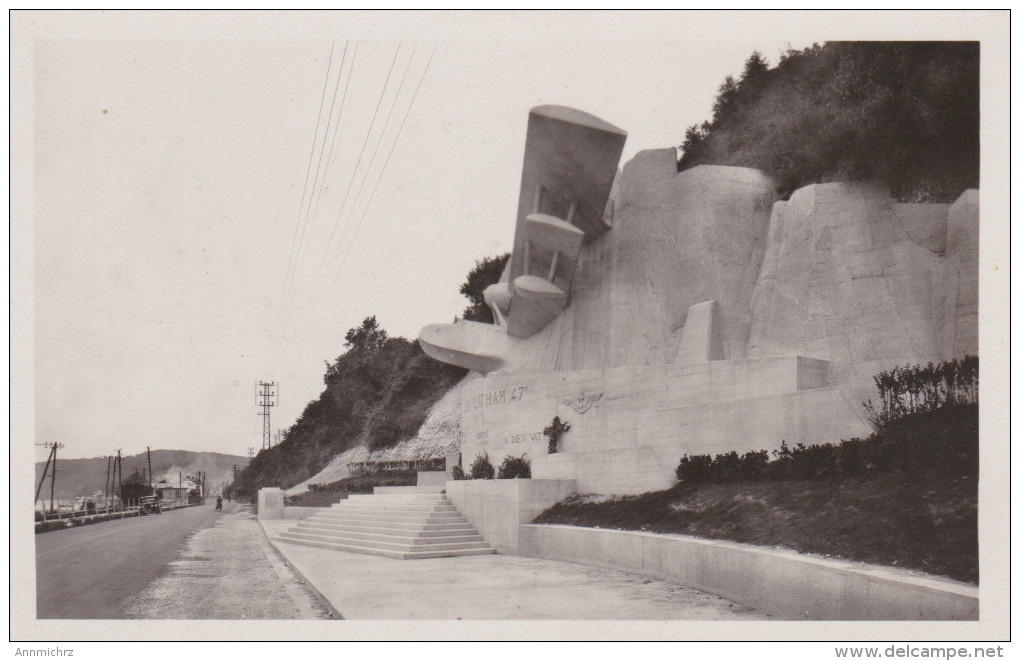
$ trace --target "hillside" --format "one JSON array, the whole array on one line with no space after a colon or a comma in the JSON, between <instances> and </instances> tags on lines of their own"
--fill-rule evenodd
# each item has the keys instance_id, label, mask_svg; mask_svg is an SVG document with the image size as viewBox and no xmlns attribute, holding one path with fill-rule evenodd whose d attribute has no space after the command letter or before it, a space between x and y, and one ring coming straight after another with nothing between
<instances>
[{"instance_id":1,"label":"hillside","mask_svg":"<svg viewBox=\"0 0 1020 661\"><path fill-rule=\"evenodd\" d=\"M278 446L260 452L239 476L231 491L240 498L253 498L260 487L273 486L304 492L309 482L334 480L345 475L348 462L441 457L460 443L456 420L451 428L444 406L434 410L437 403L466 376L466 370L430 359L415 340L389 336L372 315L345 334L344 352L326 366L323 393L309 404ZM459 289L470 303L462 313L463 318L491 321L491 313L483 299L484 288L498 280L510 254L479 259ZM459 410L459 390L454 391L452 400ZM434 423L423 428L431 413Z\"/></svg>"},{"instance_id":2,"label":"hillside","mask_svg":"<svg viewBox=\"0 0 1020 661\"><path fill-rule=\"evenodd\" d=\"M749 57L740 78L727 77L720 87L711 119L687 129L678 168L681 172L699 165L731 165L760 169L776 179L781 196L815 182L882 180L900 201L953 202L965 189L978 187L979 161L979 42L830 42L800 51L789 50L772 69L758 52Z\"/></svg>"},{"instance_id":3,"label":"hillside","mask_svg":"<svg viewBox=\"0 0 1020 661\"><path fill-rule=\"evenodd\" d=\"M211 490L221 484L228 484L232 479L234 466L242 467L248 460L244 457L219 453L176 450L152 450L151 455L152 469L157 481L164 479L171 483L177 483L179 473L186 477L196 475L201 471L207 473L207 484ZM58 455L56 492L57 498L75 498L103 491L106 483L107 469L107 457L76 459L62 459ZM148 471L146 453L122 456L122 470L124 479L136 471ZM35 464L35 485L39 480L45 465L45 461Z\"/></svg>"},{"instance_id":4,"label":"hillside","mask_svg":"<svg viewBox=\"0 0 1020 661\"><path fill-rule=\"evenodd\" d=\"M252 498L261 486L291 487L318 473L338 455L355 448L363 448L365 453L390 447L415 435L434 403L464 375L464 370L433 361L423 353L417 343L401 338L388 338L384 330L377 328L374 317L365 320L361 328L352 330L348 338L358 331L366 331L361 337L349 343L349 350L328 366L324 379L326 387L319 398L309 403L297 422L288 430L285 441L268 450L262 450L241 473L232 491L240 497Z\"/></svg>"}]
</instances>

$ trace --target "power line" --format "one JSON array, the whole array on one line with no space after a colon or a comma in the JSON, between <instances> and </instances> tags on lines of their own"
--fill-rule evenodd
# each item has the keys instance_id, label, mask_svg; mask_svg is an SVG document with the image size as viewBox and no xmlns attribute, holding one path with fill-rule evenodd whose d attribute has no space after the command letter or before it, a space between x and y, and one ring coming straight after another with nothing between
<instances>
[{"instance_id":1,"label":"power line","mask_svg":"<svg viewBox=\"0 0 1020 661\"><path fill-rule=\"evenodd\" d=\"M367 182L381 145L382 145L386 132L389 127L392 116L408 73L413 62L414 54L412 50L412 54L408 61L390 107L379 138L375 146L366 171L366 175L362 180L355 198L354 202L351 207L351 218L357 212L358 204L365 186ZM336 255L334 255L327 272L332 270L335 260ZM336 254L339 254L339 250L343 245L343 234Z\"/></svg>"},{"instance_id":2,"label":"power line","mask_svg":"<svg viewBox=\"0 0 1020 661\"><path fill-rule=\"evenodd\" d=\"M292 309L295 303L298 276L304 247L304 239L303 234L299 244L294 275L284 293L279 322L279 331L274 341L271 362L271 368L275 367L279 359L282 344L291 320ZM316 179L319 183L317 195L312 194L315 201L311 216L313 226L318 216L318 209L327 178L337 137L341 130L341 123L348 97L348 92L357 60L358 46L356 41L353 52L351 66L348 71L347 79L341 99L340 110L337 116L321 180L318 179L319 167L316 171ZM331 119L337 91L344 72L343 69L350 40L345 43L344 53L334 89L330 110ZM323 143L329 133L330 122L327 122L327 128ZM322 162L323 148L320 152L320 167Z\"/></svg>"},{"instance_id":3,"label":"power line","mask_svg":"<svg viewBox=\"0 0 1020 661\"><path fill-rule=\"evenodd\" d=\"M334 131L326 161L326 167L323 174L322 184L320 184L319 195L316 199L315 206L313 213L313 218L317 217L319 203L321 200L322 190L327 179L336 140L341 128L340 124L346 105L349 86L353 77L354 68L356 64L358 43L356 41L354 52L352 56L352 64L349 70L347 79L341 99L341 107L335 124L336 128ZM341 77L343 72L341 66Z\"/></svg>"},{"instance_id":4,"label":"power line","mask_svg":"<svg viewBox=\"0 0 1020 661\"><path fill-rule=\"evenodd\" d=\"M353 171L350 178L329 238L326 244L326 248L319 266L318 273L321 274L326 258L329 253L338 228L354 182L358 175L367 145L378 116L381 105L387 91L394 67L397 61L403 42L399 42L390 66L373 113L372 119L367 130ZM284 325L279 335L281 341L286 329ZM315 296L313 300L318 301L319 297ZM312 308L318 307L313 303ZM288 307L288 321L290 312Z\"/></svg>"},{"instance_id":5,"label":"power line","mask_svg":"<svg viewBox=\"0 0 1020 661\"><path fill-rule=\"evenodd\" d=\"M335 288L337 281L362 224L373 201L391 158L394 152L411 111L428 72L438 46L435 45L423 69L411 99L404 111L404 114L393 141L389 147L389 151L373 187L369 198L360 215L353 234L338 268L333 273L333 278L330 284L324 289L320 289L313 312L317 312L321 307L329 292Z\"/></svg>"},{"instance_id":6,"label":"power line","mask_svg":"<svg viewBox=\"0 0 1020 661\"><path fill-rule=\"evenodd\" d=\"M325 264L326 257L331 252L331 248L337 227L341 218L352 187L358 171L373 128L378 117L378 113L386 91L403 42L399 42L395 53L374 111L373 116L361 148L354 170L350 179L336 219L333 226L333 230L326 245L326 250L320 263L319 273Z\"/></svg>"},{"instance_id":7,"label":"power line","mask_svg":"<svg viewBox=\"0 0 1020 661\"><path fill-rule=\"evenodd\" d=\"M311 211L313 201L321 197L321 188L318 189L320 194L316 195L317 186L324 156L326 151L325 146L332 122L333 112L349 44L349 39L345 44L344 51L332 97L324 133L315 172L312 181L312 193L309 198L304 220L302 224L298 241L296 257L293 261L293 268L289 282L285 286L279 327L281 336L285 330L293 302L303 254L309 227L314 224L315 215ZM328 66L326 79L328 87L329 70Z\"/></svg>"},{"instance_id":8,"label":"power line","mask_svg":"<svg viewBox=\"0 0 1020 661\"><path fill-rule=\"evenodd\" d=\"M333 289L346 261L347 256L370 206L380 183L385 173L386 168L394 151L408 117L426 76L438 45L435 45L420 78L417 86L405 113L395 138L371 193L368 202L364 208L347 249L341 262L335 273L333 281L326 293Z\"/></svg>"},{"instance_id":9,"label":"power line","mask_svg":"<svg viewBox=\"0 0 1020 661\"><path fill-rule=\"evenodd\" d=\"M306 169L305 181L302 192L301 202L299 206L298 216L296 220L284 283L284 291L287 291L292 274L295 258L295 249L297 245L298 235L301 224L302 213L305 203L313 158L323 111L326 92L335 44L335 39L332 44L320 102L320 106L308 162ZM282 306L277 322L277 327L282 334L281 326L283 319L283 311Z\"/></svg>"}]
</instances>

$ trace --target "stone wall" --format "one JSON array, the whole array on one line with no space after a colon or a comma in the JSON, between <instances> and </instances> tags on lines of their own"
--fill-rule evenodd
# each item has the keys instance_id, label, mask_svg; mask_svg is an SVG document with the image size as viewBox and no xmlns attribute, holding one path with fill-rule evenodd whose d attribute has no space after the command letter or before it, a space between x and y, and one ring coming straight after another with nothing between
<instances>
[{"instance_id":1,"label":"stone wall","mask_svg":"<svg viewBox=\"0 0 1020 661\"><path fill-rule=\"evenodd\" d=\"M523 525L520 532L520 555L565 561L637 573L716 594L785 620L977 620L979 616L979 588L948 579L914 575L907 571L801 554L791 551L682 536L552 525Z\"/></svg>"},{"instance_id":2,"label":"stone wall","mask_svg":"<svg viewBox=\"0 0 1020 661\"><path fill-rule=\"evenodd\" d=\"M713 361L696 364L556 372L525 371L495 373L465 386L461 451L466 469L478 454L487 454L495 466L506 456L529 456L535 478L576 478L580 492L635 493L672 486L674 471L682 455L772 449L783 439L790 443L839 439L837 434L862 435L870 431L861 412L845 403L838 389L827 387L825 361L791 357L756 360ZM547 441L542 432L555 415L571 423L571 429L561 438L558 455L547 456Z\"/></svg>"}]
</instances>

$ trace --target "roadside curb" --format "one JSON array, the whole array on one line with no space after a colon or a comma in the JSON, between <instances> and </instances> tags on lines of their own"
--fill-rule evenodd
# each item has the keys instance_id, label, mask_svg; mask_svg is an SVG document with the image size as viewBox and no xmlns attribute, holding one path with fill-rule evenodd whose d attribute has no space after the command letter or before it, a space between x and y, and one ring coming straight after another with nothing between
<instances>
[{"instance_id":1,"label":"roadside curb","mask_svg":"<svg viewBox=\"0 0 1020 661\"><path fill-rule=\"evenodd\" d=\"M273 540L269 533L259 520L259 525L269 544L276 554L284 563L288 567L300 578L304 585L318 600L326 609L332 619L339 620L346 620L343 616L322 593L295 564L290 561Z\"/></svg>"}]
</instances>

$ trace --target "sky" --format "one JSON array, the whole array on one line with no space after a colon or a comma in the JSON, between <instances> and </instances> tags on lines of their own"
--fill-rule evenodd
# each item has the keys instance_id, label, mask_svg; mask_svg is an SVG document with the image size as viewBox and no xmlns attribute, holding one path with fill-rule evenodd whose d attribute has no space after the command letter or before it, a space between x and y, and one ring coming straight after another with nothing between
<instances>
[{"instance_id":1,"label":"sky","mask_svg":"<svg viewBox=\"0 0 1020 661\"><path fill-rule=\"evenodd\" d=\"M688 27L674 39L564 31L548 39L549 26L503 33L497 20L478 31L452 30L449 37L427 30L359 30L340 21L334 31L300 38L220 38L211 30L176 31L168 38L59 38L35 40L33 51L35 442L62 441L62 456L99 456L121 449L128 455L148 447L243 454L262 443L255 388L260 379L278 383L279 405L272 410L272 429L287 428L322 390L325 363L342 353L345 332L372 314L391 335L415 338L422 325L451 321L468 303L457 291L476 260L511 250L528 109L541 104L565 104L593 114L629 132L621 165L640 150L677 146L687 126L708 119L717 88L756 48L773 64L788 45L800 49L814 41L800 33L706 41Z\"/></svg>"}]
</instances>

